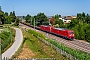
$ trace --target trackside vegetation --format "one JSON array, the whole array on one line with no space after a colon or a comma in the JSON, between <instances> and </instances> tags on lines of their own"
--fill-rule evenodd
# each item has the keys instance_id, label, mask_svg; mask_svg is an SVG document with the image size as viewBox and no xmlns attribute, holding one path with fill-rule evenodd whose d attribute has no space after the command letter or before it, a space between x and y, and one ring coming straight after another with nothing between
<instances>
[{"instance_id":1,"label":"trackside vegetation","mask_svg":"<svg viewBox=\"0 0 90 60\"><path fill-rule=\"evenodd\" d=\"M52 48L46 44L44 43L36 37L34 36L32 36L34 35L30 33L25 31L25 30L22 29L24 38L23 41L22 47L21 50L20 49L18 50L19 52L12 57L13 58L39 58L37 59L41 58L39 59L43 58L41 59L45 58L49 58L52 59L50 58L54 59L53 58L57 60L61 59L62 60L69 60L67 57L62 55L58 53ZM25 52L28 48L28 50L25 54ZM23 53L24 51L24 56ZM30 50L30 54L29 52ZM24 48L25 48L25 49L24 50ZM32 51L32 52L31 53L31 51ZM22 56L23 54L23 57Z\"/></svg>"},{"instance_id":2,"label":"trackside vegetation","mask_svg":"<svg viewBox=\"0 0 90 60\"><path fill-rule=\"evenodd\" d=\"M1 25L6 24L11 24L15 26L18 26L19 24L19 19L16 17L15 12L16 11L10 12L10 14L7 12L2 11L2 8L0 11L0 24L3 24ZM0 7L1 7L1 6L0 5Z\"/></svg>"},{"instance_id":3,"label":"trackside vegetation","mask_svg":"<svg viewBox=\"0 0 90 60\"><path fill-rule=\"evenodd\" d=\"M46 36L41 34L41 33L31 30L28 30L29 33L34 35L36 38L38 36L44 39L45 40L46 40L54 45L60 49L61 49L69 54L70 54L75 57L79 60L90 60L90 55L84 52L78 50L74 50L65 46L64 44L60 44L54 40L48 39L46 39Z\"/></svg>"},{"instance_id":4,"label":"trackside vegetation","mask_svg":"<svg viewBox=\"0 0 90 60\"><path fill-rule=\"evenodd\" d=\"M83 12L81 13L77 13L76 18L72 18L70 23L66 24L62 21L64 20L58 19L61 18L61 15L55 14L57 15L51 17L53 18L50 20L51 25L58 28L66 28L72 30L74 30L75 34L75 39L84 40L88 42L90 42L90 15ZM43 13L38 13L38 14L34 16L28 15L24 18L22 18L26 20L26 23L31 23L29 24L34 25L34 17L35 19L35 24L36 26L45 25L49 25L49 20L47 16ZM67 16L63 17L65 20L66 17Z\"/></svg>"},{"instance_id":5,"label":"trackside vegetation","mask_svg":"<svg viewBox=\"0 0 90 60\"><path fill-rule=\"evenodd\" d=\"M0 34L1 42L2 46L1 44L2 48L1 51L2 53L8 49L12 44L14 41L15 34L15 30L14 30L11 28L3 28L3 30Z\"/></svg>"},{"instance_id":6,"label":"trackside vegetation","mask_svg":"<svg viewBox=\"0 0 90 60\"><path fill-rule=\"evenodd\" d=\"M90 15L83 12L81 13L77 13L76 18L72 18L70 23L66 24L63 23L61 19L59 19L60 16L58 14L52 17L53 18L55 19L52 24L53 26L61 28L67 28L73 30L74 30L75 34L75 38L81 40L86 40L84 41L90 42ZM64 18L66 18L65 16Z\"/></svg>"}]
</instances>

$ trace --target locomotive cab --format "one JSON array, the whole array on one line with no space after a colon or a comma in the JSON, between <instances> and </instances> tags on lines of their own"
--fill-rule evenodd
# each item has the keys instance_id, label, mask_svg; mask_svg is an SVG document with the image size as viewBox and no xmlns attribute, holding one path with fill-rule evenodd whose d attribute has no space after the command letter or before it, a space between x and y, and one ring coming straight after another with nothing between
<instances>
[{"instance_id":1,"label":"locomotive cab","mask_svg":"<svg viewBox=\"0 0 90 60\"><path fill-rule=\"evenodd\" d=\"M74 31L68 31L68 38L71 40L75 39L74 38Z\"/></svg>"}]
</instances>

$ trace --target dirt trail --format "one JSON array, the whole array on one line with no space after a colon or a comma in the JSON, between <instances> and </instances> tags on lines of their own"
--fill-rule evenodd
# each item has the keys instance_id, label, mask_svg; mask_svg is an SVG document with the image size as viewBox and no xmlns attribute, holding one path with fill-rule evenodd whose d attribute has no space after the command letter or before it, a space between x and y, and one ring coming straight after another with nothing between
<instances>
[{"instance_id":1,"label":"dirt trail","mask_svg":"<svg viewBox=\"0 0 90 60\"><path fill-rule=\"evenodd\" d=\"M31 58L35 56L35 54L27 47L26 43L24 43L21 53L20 52L19 56L16 57L18 58Z\"/></svg>"}]
</instances>

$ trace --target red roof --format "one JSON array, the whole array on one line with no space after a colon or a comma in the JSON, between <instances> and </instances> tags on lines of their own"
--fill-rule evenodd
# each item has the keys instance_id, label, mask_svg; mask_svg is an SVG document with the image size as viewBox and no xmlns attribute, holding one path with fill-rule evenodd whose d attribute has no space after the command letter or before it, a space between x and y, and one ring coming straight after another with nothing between
<instances>
[{"instance_id":1,"label":"red roof","mask_svg":"<svg viewBox=\"0 0 90 60\"><path fill-rule=\"evenodd\" d=\"M49 18L50 22L53 23L53 21L56 19L54 18Z\"/></svg>"}]
</instances>

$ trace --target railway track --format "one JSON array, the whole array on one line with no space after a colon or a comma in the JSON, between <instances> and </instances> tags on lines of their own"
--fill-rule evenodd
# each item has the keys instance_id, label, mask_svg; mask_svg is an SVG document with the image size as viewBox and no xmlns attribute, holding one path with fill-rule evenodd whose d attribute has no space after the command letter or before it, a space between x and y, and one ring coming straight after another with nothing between
<instances>
[{"instance_id":1,"label":"railway track","mask_svg":"<svg viewBox=\"0 0 90 60\"><path fill-rule=\"evenodd\" d=\"M82 42L80 42L76 40L70 41L71 40L66 40L62 38L52 35L48 34L52 37L48 37L55 40L58 41L56 42L62 43L71 48L80 50L85 52L90 53L90 44L86 44Z\"/></svg>"},{"instance_id":2,"label":"railway track","mask_svg":"<svg viewBox=\"0 0 90 60\"><path fill-rule=\"evenodd\" d=\"M77 40L72 40L74 41L67 40L62 38L48 33L48 38L55 40L61 44L67 45L66 46L71 48L74 49L75 49L86 52L90 54L90 42L89 44L82 42L81 42ZM35 30L37 29L35 29L20 23L21 27L23 27ZM39 32L45 35L47 35L47 33L39 30L37 30Z\"/></svg>"}]
</instances>

